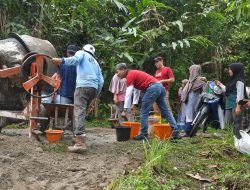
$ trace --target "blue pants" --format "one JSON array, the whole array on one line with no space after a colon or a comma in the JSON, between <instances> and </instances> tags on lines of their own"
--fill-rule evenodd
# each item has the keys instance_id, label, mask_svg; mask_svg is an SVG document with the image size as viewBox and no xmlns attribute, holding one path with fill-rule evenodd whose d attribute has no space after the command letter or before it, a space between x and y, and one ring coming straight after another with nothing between
<instances>
[{"instance_id":1,"label":"blue pants","mask_svg":"<svg viewBox=\"0 0 250 190\"><path fill-rule=\"evenodd\" d=\"M142 99L141 110L140 119L141 125L140 134L145 135L149 134L148 133L148 119L149 113L151 109L154 102L156 102L158 106L160 109L162 116L162 118L167 119L170 124L173 130L173 131L178 130L177 127L176 122L170 109L167 104L166 99L166 92L162 84L160 83L153 83L152 85L147 88L144 95Z\"/></svg>"}]
</instances>

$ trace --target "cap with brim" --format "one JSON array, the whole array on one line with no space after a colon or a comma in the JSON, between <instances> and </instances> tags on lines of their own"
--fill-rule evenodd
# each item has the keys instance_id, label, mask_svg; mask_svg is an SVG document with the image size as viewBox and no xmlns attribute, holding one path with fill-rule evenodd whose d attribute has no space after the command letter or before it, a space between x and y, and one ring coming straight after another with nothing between
<instances>
[{"instance_id":1,"label":"cap with brim","mask_svg":"<svg viewBox=\"0 0 250 190\"><path fill-rule=\"evenodd\" d=\"M77 52L78 50L78 48L74 45L70 45L67 47L67 51L70 52Z\"/></svg>"}]
</instances>

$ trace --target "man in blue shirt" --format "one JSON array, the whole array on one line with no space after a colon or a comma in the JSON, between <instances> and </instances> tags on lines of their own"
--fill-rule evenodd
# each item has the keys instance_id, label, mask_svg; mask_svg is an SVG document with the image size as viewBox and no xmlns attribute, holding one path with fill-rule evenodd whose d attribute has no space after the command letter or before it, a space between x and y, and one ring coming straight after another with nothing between
<instances>
[{"instance_id":1,"label":"man in blue shirt","mask_svg":"<svg viewBox=\"0 0 250 190\"><path fill-rule=\"evenodd\" d=\"M82 153L87 149L86 144L86 136L84 124L85 122L86 111L88 107L91 102L96 96L100 94L104 82L100 66L94 57L95 49L92 45L88 44L83 47L83 50L77 51L74 56L67 58L53 58L51 62L57 65L63 64L68 65L76 65L77 69L76 87L74 95L74 109L75 133L76 137L74 146L68 147L68 151L71 152Z\"/></svg>"},{"instance_id":2,"label":"man in blue shirt","mask_svg":"<svg viewBox=\"0 0 250 190\"><path fill-rule=\"evenodd\" d=\"M76 84L76 74L77 76L76 69L76 65L67 65L63 63L59 65L59 69L58 72L52 77L59 77L61 80L61 85L59 91L60 99L60 103L63 104L73 104L74 102L74 95ZM75 45L68 45L67 48L67 57L73 57L78 50L78 49Z\"/></svg>"}]
</instances>

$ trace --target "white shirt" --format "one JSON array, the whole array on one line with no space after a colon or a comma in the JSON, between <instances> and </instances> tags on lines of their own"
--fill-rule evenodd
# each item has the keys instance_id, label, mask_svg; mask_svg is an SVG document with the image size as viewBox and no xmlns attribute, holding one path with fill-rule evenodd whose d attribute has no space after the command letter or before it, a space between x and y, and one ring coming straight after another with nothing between
<instances>
[{"instance_id":1,"label":"white shirt","mask_svg":"<svg viewBox=\"0 0 250 190\"><path fill-rule=\"evenodd\" d=\"M132 97L133 94L133 104L138 104L139 100L140 92L141 91L135 88L133 87L135 86L131 85L128 88L127 86L125 98L124 107L126 109L131 107Z\"/></svg>"}]
</instances>

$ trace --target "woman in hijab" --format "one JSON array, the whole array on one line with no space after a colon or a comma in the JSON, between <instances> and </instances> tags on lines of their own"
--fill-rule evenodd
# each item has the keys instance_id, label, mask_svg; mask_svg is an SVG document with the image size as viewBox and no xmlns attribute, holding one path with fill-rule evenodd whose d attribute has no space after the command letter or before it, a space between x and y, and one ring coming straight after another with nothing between
<instances>
[{"instance_id":1,"label":"woman in hijab","mask_svg":"<svg viewBox=\"0 0 250 190\"><path fill-rule=\"evenodd\" d=\"M196 114L195 107L196 109L197 99L198 99L200 94L202 91L203 87L206 83L205 82L206 78L201 76L201 66L199 65L192 65L189 69L189 74L190 72L189 79L182 92L181 97L181 101L183 104L183 111L182 115L184 122L185 120L185 125L184 130L186 134L184 135L188 137L191 130L192 129L191 124Z\"/></svg>"},{"instance_id":2,"label":"woman in hijab","mask_svg":"<svg viewBox=\"0 0 250 190\"><path fill-rule=\"evenodd\" d=\"M183 130L185 125L184 118L183 119L182 114L184 107L183 103L181 102L180 105L178 114L178 118L177 125L180 130ZM183 92L183 90L185 86L189 80L187 79L183 79L185 80L182 80L181 86L178 91L178 97L180 98L180 102L181 101L181 97Z\"/></svg>"},{"instance_id":3,"label":"woman in hijab","mask_svg":"<svg viewBox=\"0 0 250 190\"><path fill-rule=\"evenodd\" d=\"M226 101L225 110L226 108L225 115L225 123L229 124L233 123L234 127L234 134L235 134L237 138L241 138L239 131L241 127L241 106L239 105L239 101L243 99L244 99L244 88L245 84L244 73L244 67L242 63L238 62L239 63L233 63L228 66L229 78L229 80L226 85L224 85L219 81L215 81L217 85L219 85L225 93L226 97Z\"/></svg>"}]
</instances>

